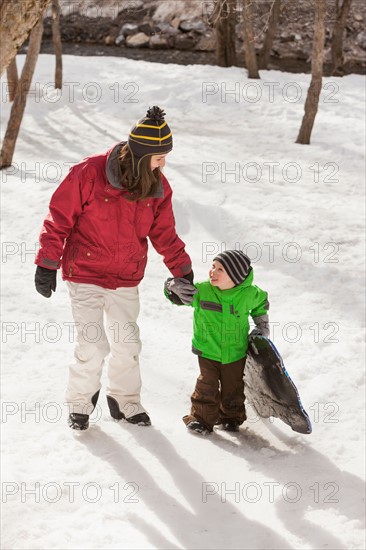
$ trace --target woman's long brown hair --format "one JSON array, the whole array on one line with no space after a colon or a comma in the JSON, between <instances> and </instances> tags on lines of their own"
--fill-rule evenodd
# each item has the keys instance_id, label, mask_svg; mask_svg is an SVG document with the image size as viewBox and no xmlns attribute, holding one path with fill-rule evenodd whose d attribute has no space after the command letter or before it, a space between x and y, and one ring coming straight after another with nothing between
<instances>
[{"instance_id":1,"label":"woman's long brown hair","mask_svg":"<svg viewBox=\"0 0 366 550\"><path fill-rule=\"evenodd\" d=\"M129 190L131 194L128 200L136 201L147 197L153 195L159 186L161 181L159 167L151 171L151 157L147 156L141 160L139 170L140 175L138 179L134 178L133 173L133 169L132 156L127 143L121 147L119 159L120 163L122 180L121 182L123 187Z\"/></svg>"}]
</instances>

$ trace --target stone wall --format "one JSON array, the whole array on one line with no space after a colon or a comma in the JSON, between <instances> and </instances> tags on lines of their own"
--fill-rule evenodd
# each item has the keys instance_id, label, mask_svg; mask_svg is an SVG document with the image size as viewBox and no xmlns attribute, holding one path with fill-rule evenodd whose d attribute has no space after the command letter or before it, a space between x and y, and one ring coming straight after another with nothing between
<instances>
[{"instance_id":1,"label":"stone wall","mask_svg":"<svg viewBox=\"0 0 366 550\"><path fill-rule=\"evenodd\" d=\"M215 51L215 34L209 23L209 17L215 1L177 0L170 1L108 0L101 2L86 0L75 1L61 0L61 29L63 42L99 44L127 49L142 49L163 50L190 51L193 63L195 52L206 52L211 53ZM272 60L294 63L309 63L311 55L313 24L313 13L309 6L309 0L283 0L280 20L272 50ZM356 68L358 72L366 72L366 6L364 2L354 0L345 30L344 43L345 58L350 70ZM258 0L254 2L255 14L255 48L258 53L261 47L268 17L269 0ZM330 41L335 15L335 1L329 1L326 29L325 57L326 63L330 61ZM237 41L236 46L239 58L244 59L242 13L239 6L236 14L237 26ZM51 37L51 23L49 17L45 23L45 37Z\"/></svg>"}]
</instances>

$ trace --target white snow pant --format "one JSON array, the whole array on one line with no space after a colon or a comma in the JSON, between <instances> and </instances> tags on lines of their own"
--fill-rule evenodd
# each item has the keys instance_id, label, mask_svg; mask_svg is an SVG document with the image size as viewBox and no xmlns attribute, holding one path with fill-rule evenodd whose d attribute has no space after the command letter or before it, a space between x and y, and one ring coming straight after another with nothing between
<instances>
[{"instance_id":1,"label":"white snow pant","mask_svg":"<svg viewBox=\"0 0 366 550\"><path fill-rule=\"evenodd\" d=\"M75 350L75 363L70 366L66 399L70 412L86 414L91 414L101 386L101 376L105 358L110 353L107 394L117 401L121 412L127 417L146 411L140 404L141 379L139 365L139 356L141 345L138 326L136 322L139 312L139 295L137 287L122 287L115 290L107 289L91 284L77 283L67 282L77 334L77 344ZM106 328L104 324L104 312L106 320Z\"/></svg>"}]
</instances>

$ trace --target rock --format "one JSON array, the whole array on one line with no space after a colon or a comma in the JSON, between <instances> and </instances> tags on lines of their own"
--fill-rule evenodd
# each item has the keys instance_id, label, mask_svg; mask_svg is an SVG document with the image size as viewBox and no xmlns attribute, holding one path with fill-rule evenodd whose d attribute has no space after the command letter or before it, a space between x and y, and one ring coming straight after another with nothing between
<instances>
[{"instance_id":1,"label":"rock","mask_svg":"<svg viewBox=\"0 0 366 550\"><path fill-rule=\"evenodd\" d=\"M117 37L115 41L115 44L118 46L123 45L125 42L125 37L121 32Z\"/></svg>"},{"instance_id":2,"label":"rock","mask_svg":"<svg viewBox=\"0 0 366 550\"><path fill-rule=\"evenodd\" d=\"M195 45L196 45L197 41L192 35L186 34L181 34L183 35L178 34L175 38L175 48L179 50L185 50L194 49Z\"/></svg>"},{"instance_id":3,"label":"rock","mask_svg":"<svg viewBox=\"0 0 366 550\"><path fill-rule=\"evenodd\" d=\"M280 35L280 42L283 43L289 42L293 41L293 35L290 35L286 32L282 32Z\"/></svg>"},{"instance_id":4,"label":"rock","mask_svg":"<svg viewBox=\"0 0 366 550\"><path fill-rule=\"evenodd\" d=\"M116 42L115 41L112 36L109 35L104 38L104 41L107 46L108 45L112 45Z\"/></svg>"},{"instance_id":5,"label":"rock","mask_svg":"<svg viewBox=\"0 0 366 550\"><path fill-rule=\"evenodd\" d=\"M354 15L354 19L359 22L363 21L363 16L361 14L357 13Z\"/></svg>"},{"instance_id":6,"label":"rock","mask_svg":"<svg viewBox=\"0 0 366 550\"><path fill-rule=\"evenodd\" d=\"M296 47L290 49L284 45L280 44L277 45L272 48L273 53L281 58L286 59L293 59L306 60L308 59L308 55L306 51L304 51L304 49Z\"/></svg>"},{"instance_id":7,"label":"rock","mask_svg":"<svg viewBox=\"0 0 366 550\"><path fill-rule=\"evenodd\" d=\"M297 49L292 53L295 53L296 59L307 61L309 56L309 53L303 49Z\"/></svg>"},{"instance_id":8,"label":"rock","mask_svg":"<svg viewBox=\"0 0 366 550\"><path fill-rule=\"evenodd\" d=\"M355 41L362 49L366 50L366 33L365 31L361 31L361 32L357 34Z\"/></svg>"},{"instance_id":9,"label":"rock","mask_svg":"<svg viewBox=\"0 0 366 550\"><path fill-rule=\"evenodd\" d=\"M208 33L200 38L194 49L200 51L214 51L216 48L216 41L215 36L213 32L209 33Z\"/></svg>"},{"instance_id":10,"label":"rock","mask_svg":"<svg viewBox=\"0 0 366 550\"><path fill-rule=\"evenodd\" d=\"M155 32L159 32L165 34L175 35L179 33L178 29L173 26L173 25L166 23L158 23L156 26L157 31Z\"/></svg>"},{"instance_id":11,"label":"rock","mask_svg":"<svg viewBox=\"0 0 366 550\"><path fill-rule=\"evenodd\" d=\"M306 46L302 49L304 56L307 56L306 60L307 62L311 62L312 54L312 46L310 45Z\"/></svg>"},{"instance_id":12,"label":"rock","mask_svg":"<svg viewBox=\"0 0 366 550\"><path fill-rule=\"evenodd\" d=\"M132 1L122 2L119 10L119 14L125 11L131 11L132 9L135 11L142 10L144 7L144 2L141 0L134 0Z\"/></svg>"},{"instance_id":13,"label":"rock","mask_svg":"<svg viewBox=\"0 0 366 550\"><path fill-rule=\"evenodd\" d=\"M133 35L127 36L126 41L126 46L134 48L143 47L147 47L149 44L149 37L144 33L140 32L138 33Z\"/></svg>"},{"instance_id":14,"label":"rock","mask_svg":"<svg viewBox=\"0 0 366 550\"><path fill-rule=\"evenodd\" d=\"M166 49L170 48L174 46L174 40L172 37L161 35L154 35L150 37L149 46L152 49Z\"/></svg>"},{"instance_id":15,"label":"rock","mask_svg":"<svg viewBox=\"0 0 366 550\"><path fill-rule=\"evenodd\" d=\"M180 19L178 17L174 17L172 21L171 20L171 24L175 29L179 29L178 28L180 24Z\"/></svg>"},{"instance_id":16,"label":"rock","mask_svg":"<svg viewBox=\"0 0 366 550\"><path fill-rule=\"evenodd\" d=\"M324 63L331 63L332 61L332 54L330 46L329 48L324 49Z\"/></svg>"},{"instance_id":17,"label":"rock","mask_svg":"<svg viewBox=\"0 0 366 550\"><path fill-rule=\"evenodd\" d=\"M119 35L120 34L123 34L124 38L125 37L138 33L139 29L138 25L134 23L126 23L121 27Z\"/></svg>"},{"instance_id":18,"label":"rock","mask_svg":"<svg viewBox=\"0 0 366 550\"><path fill-rule=\"evenodd\" d=\"M206 33L208 29L207 27L201 19L190 19L192 20L187 20L181 21L178 28L184 32L189 32L193 31L199 34L204 34Z\"/></svg>"},{"instance_id":19,"label":"rock","mask_svg":"<svg viewBox=\"0 0 366 550\"><path fill-rule=\"evenodd\" d=\"M149 23L143 23L138 26L139 33L140 32L144 33L149 36L153 35L156 31L156 28L151 26Z\"/></svg>"}]
</instances>

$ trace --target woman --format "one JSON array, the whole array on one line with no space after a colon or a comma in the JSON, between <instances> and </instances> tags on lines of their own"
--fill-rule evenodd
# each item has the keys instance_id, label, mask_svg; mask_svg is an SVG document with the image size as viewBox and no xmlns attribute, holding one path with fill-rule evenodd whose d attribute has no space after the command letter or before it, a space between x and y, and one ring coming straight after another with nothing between
<instances>
[{"instance_id":1,"label":"woman","mask_svg":"<svg viewBox=\"0 0 366 550\"><path fill-rule=\"evenodd\" d=\"M37 265L35 281L37 291L47 298L56 290L56 275L58 267L62 267L62 277L67 283L77 332L76 361L70 368L66 398L70 411L68 423L72 429L85 430L89 425L89 416L96 405L101 387L100 381L105 357L111 352L108 373L107 400L112 417L118 420L123 418L133 424L150 425L150 419L140 400L141 381L139 365L140 339L136 322L139 311L138 285L143 278L147 260L147 236L174 277L182 277L193 283L193 275L190 257L185 251L185 245L176 233L172 204L172 190L162 172L167 154L173 149L172 134L164 118L165 114L159 107L153 107L132 129L126 142L119 143L106 153L91 156L74 166L51 198L49 210L40 235L40 247L35 261ZM106 327L102 320L105 313Z\"/></svg>"}]
</instances>

